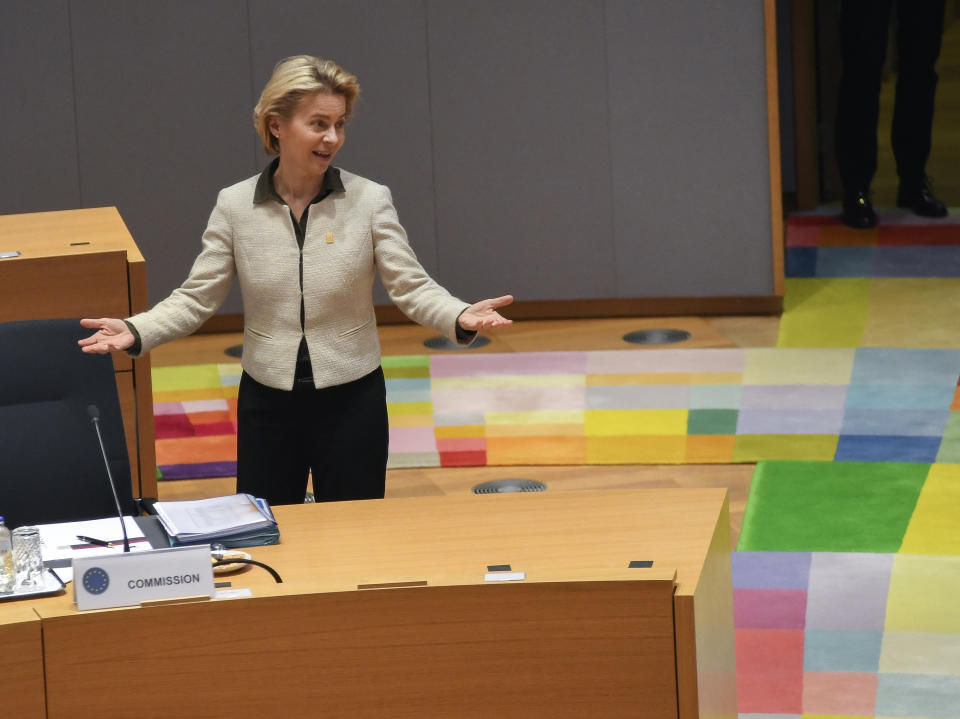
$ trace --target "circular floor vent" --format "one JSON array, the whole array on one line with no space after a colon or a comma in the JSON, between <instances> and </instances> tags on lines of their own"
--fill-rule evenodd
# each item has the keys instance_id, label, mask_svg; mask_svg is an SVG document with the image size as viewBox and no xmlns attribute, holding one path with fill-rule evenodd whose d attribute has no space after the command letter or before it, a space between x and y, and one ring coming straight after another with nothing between
<instances>
[{"instance_id":1,"label":"circular floor vent","mask_svg":"<svg viewBox=\"0 0 960 719\"><path fill-rule=\"evenodd\" d=\"M629 343L645 345L653 345L668 344L685 341L691 337L690 333L686 331L675 329L653 329L649 330L642 330L631 332L623 336L623 340Z\"/></svg>"},{"instance_id":2,"label":"circular floor vent","mask_svg":"<svg viewBox=\"0 0 960 719\"><path fill-rule=\"evenodd\" d=\"M243 344L231 346L224 350L224 354L231 357L238 358L242 356Z\"/></svg>"},{"instance_id":3,"label":"circular floor vent","mask_svg":"<svg viewBox=\"0 0 960 719\"><path fill-rule=\"evenodd\" d=\"M483 347L490 344L490 339L481 335L474 340L471 344L467 346L458 344L444 336L437 336L429 338L423 342L424 346L430 349L441 350L467 351Z\"/></svg>"},{"instance_id":4,"label":"circular floor vent","mask_svg":"<svg viewBox=\"0 0 960 719\"><path fill-rule=\"evenodd\" d=\"M526 479L504 479L490 481L477 485L473 489L473 493L477 494L498 493L529 492L541 492L546 490L546 485L538 481Z\"/></svg>"}]
</instances>

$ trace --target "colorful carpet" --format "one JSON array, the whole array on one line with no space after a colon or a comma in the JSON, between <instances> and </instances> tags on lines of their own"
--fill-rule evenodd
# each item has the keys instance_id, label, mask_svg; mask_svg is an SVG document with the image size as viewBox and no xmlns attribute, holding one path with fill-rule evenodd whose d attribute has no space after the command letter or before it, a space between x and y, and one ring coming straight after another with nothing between
<instances>
[{"instance_id":1,"label":"colorful carpet","mask_svg":"<svg viewBox=\"0 0 960 719\"><path fill-rule=\"evenodd\" d=\"M786 462L759 463L752 484L738 552L733 554L733 574L740 719L811 717L909 717L913 719L960 719L960 552L960 465Z\"/></svg>"},{"instance_id":2,"label":"colorful carpet","mask_svg":"<svg viewBox=\"0 0 960 719\"><path fill-rule=\"evenodd\" d=\"M788 219L785 261L787 281L778 347L873 347L960 348L960 219L954 216L940 221L927 221L895 214L883 216L880 227L866 231L852 230L840 224L835 216L803 215Z\"/></svg>"},{"instance_id":3,"label":"colorful carpet","mask_svg":"<svg viewBox=\"0 0 960 719\"><path fill-rule=\"evenodd\" d=\"M157 463L161 479L180 479L231 476L236 475L236 399L240 376L240 363L224 363L162 367L153 367L152 375Z\"/></svg>"},{"instance_id":4,"label":"colorful carpet","mask_svg":"<svg viewBox=\"0 0 960 719\"><path fill-rule=\"evenodd\" d=\"M719 463L750 463L767 459L930 462L960 460L960 350L755 348L747 349L570 352L384 357L384 371L387 379L391 467L434 466ZM235 472L238 363L154 369L154 392L158 463L165 479L231 475Z\"/></svg>"},{"instance_id":5,"label":"colorful carpet","mask_svg":"<svg viewBox=\"0 0 960 719\"><path fill-rule=\"evenodd\" d=\"M805 462L765 461L755 467L733 572L740 719L854 718L960 719L960 516L960 457L954 398L934 460L893 449L903 440L891 439L891 453L864 461ZM904 358L932 352L948 363L942 367L947 376L957 369L947 357L960 345L960 228L954 216L949 222L930 223L886 215L876 231L853 231L824 216L792 218L788 223L787 290L779 340L779 348L856 348L856 358L869 355ZM933 375L916 382L909 361L888 376L884 391L862 395L852 379L845 408L875 409L904 402L911 407L900 418L912 438L926 435L922 415ZM865 460L838 450L834 460ZM868 415L855 416L873 425Z\"/></svg>"}]
</instances>

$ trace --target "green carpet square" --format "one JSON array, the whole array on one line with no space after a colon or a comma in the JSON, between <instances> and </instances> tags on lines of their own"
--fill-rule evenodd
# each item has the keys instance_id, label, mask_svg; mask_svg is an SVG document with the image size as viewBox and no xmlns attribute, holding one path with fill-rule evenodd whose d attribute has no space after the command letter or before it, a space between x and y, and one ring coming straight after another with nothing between
<instances>
[{"instance_id":1,"label":"green carpet square","mask_svg":"<svg viewBox=\"0 0 960 719\"><path fill-rule=\"evenodd\" d=\"M384 355L381 359L382 368L409 367L429 367L430 363L430 355Z\"/></svg>"},{"instance_id":2,"label":"green carpet square","mask_svg":"<svg viewBox=\"0 0 960 719\"><path fill-rule=\"evenodd\" d=\"M693 435L732 435L736 433L738 411L734 409L690 409L688 415L687 433Z\"/></svg>"},{"instance_id":3,"label":"green carpet square","mask_svg":"<svg viewBox=\"0 0 960 719\"><path fill-rule=\"evenodd\" d=\"M767 461L758 463L753 476L738 547L739 551L838 552L867 552L890 553L898 551L930 465L917 463L827 462Z\"/></svg>"}]
</instances>

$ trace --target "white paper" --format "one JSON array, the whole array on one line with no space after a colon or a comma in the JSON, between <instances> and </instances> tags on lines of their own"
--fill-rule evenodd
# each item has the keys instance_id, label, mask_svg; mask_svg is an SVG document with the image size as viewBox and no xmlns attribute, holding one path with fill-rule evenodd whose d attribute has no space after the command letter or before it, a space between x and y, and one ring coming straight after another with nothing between
<instances>
[{"instance_id":1,"label":"white paper","mask_svg":"<svg viewBox=\"0 0 960 719\"><path fill-rule=\"evenodd\" d=\"M489 572L484 574L484 580L488 582L509 581L518 581L525 580L525 572L520 571L518 572Z\"/></svg>"},{"instance_id":2,"label":"white paper","mask_svg":"<svg viewBox=\"0 0 960 719\"><path fill-rule=\"evenodd\" d=\"M123 538L117 517L112 518L38 525L40 531L42 556L45 561L108 554L123 553ZM130 551L140 551L152 549L141 530L132 517L124 517L124 523L130 543ZM77 536L85 536L113 543L113 547L89 546Z\"/></svg>"},{"instance_id":3,"label":"white paper","mask_svg":"<svg viewBox=\"0 0 960 719\"><path fill-rule=\"evenodd\" d=\"M229 535L250 529L269 527L276 523L256 503L253 497L246 493L206 499L168 502L158 502L154 506L162 524L169 535L183 541Z\"/></svg>"},{"instance_id":4,"label":"white paper","mask_svg":"<svg viewBox=\"0 0 960 719\"><path fill-rule=\"evenodd\" d=\"M215 600L239 598L251 597L253 596L251 588L228 588L216 590L214 598Z\"/></svg>"}]
</instances>

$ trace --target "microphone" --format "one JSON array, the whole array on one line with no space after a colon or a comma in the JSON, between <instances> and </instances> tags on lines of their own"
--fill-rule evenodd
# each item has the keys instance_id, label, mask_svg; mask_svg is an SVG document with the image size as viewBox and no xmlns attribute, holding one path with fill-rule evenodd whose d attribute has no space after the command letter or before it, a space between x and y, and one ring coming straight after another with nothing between
<instances>
[{"instance_id":1,"label":"microphone","mask_svg":"<svg viewBox=\"0 0 960 719\"><path fill-rule=\"evenodd\" d=\"M130 552L130 547L122 511L114 481L110 468L99 424L100 420L100 412L95 403L87 406L87 413L91 420L97 435L109 482L120 522L123 535L124 547L124 552Z\"/></svg>"}]
</instances>

